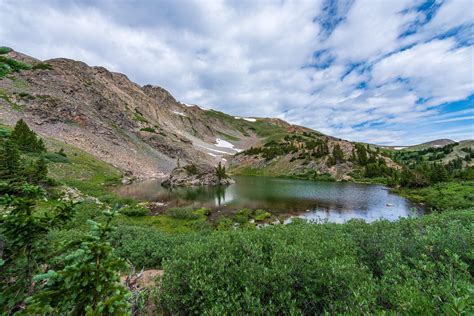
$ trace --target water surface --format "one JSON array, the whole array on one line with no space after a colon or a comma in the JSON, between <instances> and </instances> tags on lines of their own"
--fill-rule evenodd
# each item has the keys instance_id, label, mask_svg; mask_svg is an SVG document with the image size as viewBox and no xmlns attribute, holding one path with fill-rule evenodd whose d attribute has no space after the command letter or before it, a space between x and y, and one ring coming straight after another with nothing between
<instances>
[{"instance_id":1,"label":"water surface","mask_svg":"<svg viewBox=\"0 0 474 316\"><path fill-rule=\"evenodd\" d=\"M239 176L234 178L236 183L227 187L205 187L177 188L171 189L163 188L158 180L137 183L121 187L118 191L120 195L133 197L145 201L156 201L166 203L170 206L186 206L218 208L224 210L238 209L246 207L254 209L263 209L280 214L293 215L312 220L327 220L340 223L354 218L363 219L369 222L382 218L390 220L395 220L401 217L408 217L423 213L421 207L414 204L402 197L392 193L381 185L372 185L343 182L319 182L303 180L262 177L249 177Z\"/></svg>"}]
</instances>

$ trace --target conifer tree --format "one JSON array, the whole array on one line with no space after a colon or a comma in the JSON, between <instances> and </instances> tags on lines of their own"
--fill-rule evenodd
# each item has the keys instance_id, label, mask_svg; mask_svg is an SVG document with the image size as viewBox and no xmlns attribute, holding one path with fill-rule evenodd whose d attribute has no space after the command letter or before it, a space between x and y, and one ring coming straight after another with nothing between
<instances>
[{"instance_id":1,"label":"conifer tree","mask_svg":"<svg viewBox=\"0 0 474 316\"><path fill-rule=\"evenodd\" d=\"M16 145L10 138L4 142L0 152L0 180L10 182L16 180L19 176L21 172L20 155Z\"/></svg>"},{"instance_id":2,"label":"conifer tree","mask_svg":"<svg viewBox=\"0 0 474 316\"><path fill-rule=\"evenodd\" d=\"M28 305L27 312L32 314L71 315L130 315L130 307L128 303L129 293L120 283L118 271L126 267L125 262L114 255L113 249L108 240L113 229L111 222L115 213L107 211L103 213L108 217L107 222L103 224L88 220L91 227L89 234L83 237L80 241L69 244L64 251L64 255L60 257L63 267L56 271L50 270L46 273L35 277L36 281L46 281L41 289L27 301Z\"/></svg>"},{"instance_id":3,"label":"conifer tree","mask_svg":"<svg viewBox=\"0 0 474 316\"><path fill-rule=\"evenodd\" d=\"M19 150L26 152L45 152L45 147L44 143L42 139L37 137L36 133L30 129L26 123L21 119L16 123L16 124L11 134L10 139L17 144Z\"/></svg>"},{"instance_id":4,"label":"conifer tree","mask_svg":"<svg viewBox=\"0 0 474 316\"><path fill-rule=\"evenodd\" d=\"M222 179L224 179L228 177L226 173L225 166L222 166L221 162L219 162L217 167L215 168L215 172L219 182L220 183Z\"/></svg>"},{"instance_id":5,"label":"conifer tree","mask_svg":"<svg viewBox=\"0 0 474 316\"><path fill-rule=\"evenodd\" d=\"M33 183L38 184L39 184L45 181L47 177L48 171L47 165L46 161L42 155L41 155L39 159L36 161L33 176Z\"/></svg>"},{"instance_id":6,"label":"conifer tree","mask_svg":"<svg viewBox=\"0 0 474 316\"><path fill-rule=\"evenodd\" d=\"M16 189L18 196L5 195L0 199L0 203L5 209L9 209L8 213L3 216L0 228L0 234L5 240L5 248L2 256L4 260L0 277L0 312L5 309L12 310L23 304L25 297L32 294L34 290L33 276L47 260L47 252L45 252L45 236L51 229L59 227L72 218L73 212L73 204L66 204L58 206L55 210L49 211L47 216L39 216L34 212L38 200L44 197L44 190L37 186L24 183Z\"/></svg>"},{"instance_id":7,"label":"conifer tree","mask_svg":"<svg viewBox=\"0 0 474 316\"><path fill-rule=\"evenodd\" d=\"M333 160L334 164L344 162L344 154L339 144L336 144L333 149L332 156L333 154Z\"/></svg>"}]
</instances>

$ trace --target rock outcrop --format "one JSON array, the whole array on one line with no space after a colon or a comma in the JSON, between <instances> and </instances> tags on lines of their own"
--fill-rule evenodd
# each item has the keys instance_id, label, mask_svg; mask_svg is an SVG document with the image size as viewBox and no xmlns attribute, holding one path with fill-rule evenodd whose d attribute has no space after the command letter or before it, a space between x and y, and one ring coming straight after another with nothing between
<instances>
[{"instance_id":1,"label":"rock outcrop","mask_svg":"<svg viewBox=\"0 0 474 316\"><path fill-rule=\"evenodd\" d=\"M224 177L219 179L214 168L207 165L185 165L187 166L175 168L167 179L161 184L166 187L187 186L205 186L228 185L233 184L234 180L229 177Z\"/></svg>"}]
</instances>

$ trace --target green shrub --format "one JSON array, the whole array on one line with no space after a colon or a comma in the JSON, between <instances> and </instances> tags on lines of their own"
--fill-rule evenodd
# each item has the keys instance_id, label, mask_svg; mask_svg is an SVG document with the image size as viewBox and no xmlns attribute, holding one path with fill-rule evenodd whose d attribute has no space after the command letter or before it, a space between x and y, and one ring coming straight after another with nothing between
<instances>
[{"instance_id":1,"label":"green shrub","mask_svg":"<svg viewBox=\"0 0 474 316\"><path fill-rule=\"evenodd\" d=\"M213 211L209 208L202 207L202 208L196 210L192 213L199 215L209 216L212 212Z\"/></svg>"},{"instance_id":2,"label":"green shrub","mask_svg":"<svg viewBox=\"0 0 474 316\"><path fill-rule=\"evenodd\" d=\"M470 210L435 214L413 219L403 219L396 222L380 221L369 224L355 219L343 225L301 223L268 227L257 230L232 230L204 236L194 243L184 243L170 256L166 257L163 264L165 273L160 296L162 306L167 314L231 314L237 312L243 314L382 314L468 314L473 312L472 287L474 275L474 212ZM249 211L243 210L240 215L247 215Z\"/></svg>"},{"instance_id":3,"label":"green shrub","mask_svg":"<svg viewBox=\"0 0 474 316\"><path fill-rule=\"evenodd\" d=\"M234 222L230 219L226 217L220 217L217 221L216 225L216 229L220 231L227 230L231 228L233 223Z\"/></svg>"},{"instance_id":4,"label":"green shrub","mask_svg":"<svg viewBox=\"0 0 474 316\"><path fill-rule=\"evenodd\" d=\"M192 209L190 208L183 208L177 207L175 208L169 208L166 212L166 214L173 218L177 219L190 220L198 219L199 215L194 213Z\"/></svg>"},{"instance_id":5,"label":"green shrub","mask_svg":"<svg viewBox=\"0 0 474 316\"><path fill-rule=\"evenodd\" d=\"M257 221L263 221L271 217L271 215L270 213L260 209L259 209L255 211L254 218Z\"/></svg>"},{"instance_id":6,"label":"green shrub","mask_svg":"<svg viewBox=\"0 0 474 316\"><path fill-rule=\"evenodd\" d=\"M51 64L47 63L40 62L42 63L38 63L34 65L33 65L32 69L35 70L52 70L53 68Z\"/></svg>"},{"instance_id":7,"label":"green shrub","mask_svg":"<svg viewBox=\"0 0 474 316\"><path fill-rule=\"evenodd\" d=\"M253 213L253 212L251 209L245 208L236 212L233 217L234 221L238 223L243 224L247 223L250 219Z\"/></svg>"},{"instance_id":8,"label":"green shrub","mask_svg":"<svg viewBox=\"0 0 474 316\"><path fill-rule=\"evenodd\" d=\"M127 206L120 209L120 214L122 214L126 216L133 217L145 216L149 214L150 213L148 209L144 207L135 205L136 206Z\"/></svg>"},{"instance_id":9,"label":"green shrub","mask_svg":"<svg viewBox=\"0 0 474 316\"><path fill-rule=\"evenodd\" d=\"M48 152L44 154L44 158L51 162L56 163L68 163L70 162L69 158L65 156L58 153L52 152Z\"/></svg>"},{"instance_id":10,"label":"green shrub","mask_svg":"<svg viewBox=\"0 0 474 316\"><path fill-rule=\"evenodd\" d=\"M151 132L149 133L154 133L157 131L153 128L149 127L144 127L146 128L141 128L140 131Z\"/></svg>"},{"instance_id":11,"label":"green shrub","mask_svg":"<svg viewBox=\"0 0 474 316\"><path fill-rule=\"evenodd\" d=\"M112 243L118 256L123 258L127 258L133 265L139 268L161 268L164 259L172 258L179 246L188 243L192 243L206 237L207 234L196 233L174 234L164 232L151 227L145 227L121 225L117 229L112 236Z\"/></svg>"},{"instance_id":12,"label":"green shrub","mask_svg":"<svg viewBox=\"0 0 474 316\"><path fill-rule=\"evenodd\" d=\"M11 50L12 52L12 49L8 47L2 46L0 48L0 54L6 54L10 52Z\"/></svg>"},{"instance_id":13,"label":"green shrub","mask_svg":"<svg viewBox=\"0 0 474 316\"><path fill-rule=\"evenodd\" d=\"M192 164L189 164L183 167L187 172L187 173L191 175L195 175L198 174L198 169L196 165Z\"/></svg>"}]
</instances>

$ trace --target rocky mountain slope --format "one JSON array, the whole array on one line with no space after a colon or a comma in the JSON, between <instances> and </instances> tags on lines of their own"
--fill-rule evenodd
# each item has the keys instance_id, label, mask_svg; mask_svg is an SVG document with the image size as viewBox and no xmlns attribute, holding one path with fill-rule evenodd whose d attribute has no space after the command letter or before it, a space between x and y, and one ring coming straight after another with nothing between
<instances>
[{"instance_id":1,"label":"rocky mountain slope","mask_svg":"<svg viewBox=\"0 0 474 316\"><path fill-rule=\"evenodd\" d=\"M82 62L61 58L42 61L5 48L0 53L0 68L5 69L0 74L0 123L12 125L22 117L32 128L43 136L52 137L73 145L113 165L126 174L142 178L168 175L174 167L189 164L200 164L215 165L220 161L227 164L233 173L253 173L273 175L298 175L302 174L327 175L340 179L350 179L363 165L354 157L358 155L357 144L327 136L307 128L293 125L278 119L234 117L214 110L204 110L198 106L181 103L163 88L149 85L141 86L129 80L125 75L109 71L102 67L92 67ZM372 147L367 154L370 162L393 168L399 167Z\"/></svg>"},{"instance_id":2,"label":"rocky mountain slope","mask_svg":"<svg viewBox=\"0 0 474 316\"><path fill-rule=\"evenodd\" d=\"M102 67L91 67L82 62L62 58L49 60L43 62L14 51L1 54L3 61L8 60L24 63L27 67L0 76L0 123L12 125L21 117L35 130L42 135L55 138L74 145L112 164L127 173L142 177L152 177L167 174L179 163L183 164L195 162L200 163L215 164L219 161L225 162L225 156L234 154L243 149L259 145L265 137L285 132L291 125L277 120L233 117L213 110L204 110L197 106L184 104L178 101L167 91L159 87L148 85L142 87L130 81L125 75L108 71Z\"/></svg>"}]
</instances>

